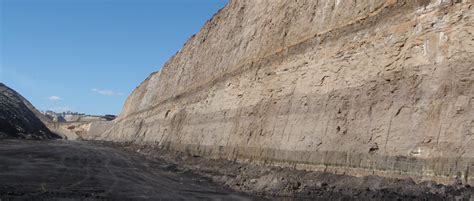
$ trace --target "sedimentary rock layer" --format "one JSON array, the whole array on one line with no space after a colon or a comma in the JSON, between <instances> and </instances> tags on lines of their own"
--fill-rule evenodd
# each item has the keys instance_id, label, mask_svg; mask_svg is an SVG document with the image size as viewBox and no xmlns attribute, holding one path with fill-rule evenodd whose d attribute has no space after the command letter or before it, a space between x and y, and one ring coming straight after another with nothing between
<instances>
[{"instance_id":1,"label":"sedimentary rock layer","mask_svg":"<svg viewBox=\"0 0 474 201\"><path fill-rule=\"evenodd\" d=\"M46 118L40 114L28 101L15 91L8 87L2 83L0 83L0 139L4 138L37 139L44 139L61 138L53 133L45 126L40 118Z\"/></svg>"},{"instance_id":2,"label":"sedimentary rock layer","mask_svg":"<svg viewBox=\"0 0 474 201\"><path fill-rule=\"evenodd\" d=\"M474 6L471 0L364 0L358 1L324 0L291 1L283 0L232 0L208 22L199 33L192 37L178 53L168 61L161 71L150 75L129 97L120 116L106 133L89 138L160 145L169 149L186 151L204 156L279 165L291 165L298 168L315 169L356 175L373 174L400 177L407 176L449 182L455 177L462 178L467 183L473 183L474 157L474 108L473 102L474 86Z\"/></svg>"}]
</instances>

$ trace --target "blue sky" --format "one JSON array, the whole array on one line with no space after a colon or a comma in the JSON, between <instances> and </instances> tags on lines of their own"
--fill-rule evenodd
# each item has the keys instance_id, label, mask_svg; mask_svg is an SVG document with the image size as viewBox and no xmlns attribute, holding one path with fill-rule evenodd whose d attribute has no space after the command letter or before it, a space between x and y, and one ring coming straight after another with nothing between
<instances>
[{"instance_id":1,"label":"blue sky","mask_svg":"<svg viewBox=\"0 0 474 201\"><path fill-rule=\"evenodd\" d=\"M126 98L150 73L160 70L163 64L180 49L189 37L199 31L202 26L215 13L226 4L228 0L0 0L0 81L19 92L34 104L39 110L69 110L91 114L119 114Z\"/></svg>"}]
</instances>

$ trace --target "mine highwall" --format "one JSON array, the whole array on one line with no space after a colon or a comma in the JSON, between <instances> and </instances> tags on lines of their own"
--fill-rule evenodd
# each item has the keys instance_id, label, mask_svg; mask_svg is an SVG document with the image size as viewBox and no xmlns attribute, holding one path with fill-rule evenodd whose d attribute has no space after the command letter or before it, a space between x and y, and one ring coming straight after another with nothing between
<instances>
[{"instance_id":1,"label":"mine highwall","mask_svg":"<svg viewBox=\"0 0 474 201\"><path fill-rule=\"evenodd\" d=\"M351 9L350 1L297 1L288 4L278 3L266 5L259 1L233 1L221 11L167 63L161 72L152 74L129 97L121 115L105 133L95 134L88 138L151 145L208 157L332 172L354 175L374 175L434 180L449 184L456 177L473 185L474 155L474 26L472 1L361 1L357 13L337 9ZM315 23L320 29L312 29L309 22L297 24L307 18L306 7L307 2L321 2L324 8L314 14L321 23ZM267 15L272 15L272 9L291 10L286 17L289 21L273 22L269 17L253 18L256 7ZM282 30L256 26L267 23L274 27L292 27L273 39ZM236 25L241 32L223 36L219 36ZM234 24L237 17L248 24ZM228 41L239 41L236 45Z\"/></svg>"}]
</instances>

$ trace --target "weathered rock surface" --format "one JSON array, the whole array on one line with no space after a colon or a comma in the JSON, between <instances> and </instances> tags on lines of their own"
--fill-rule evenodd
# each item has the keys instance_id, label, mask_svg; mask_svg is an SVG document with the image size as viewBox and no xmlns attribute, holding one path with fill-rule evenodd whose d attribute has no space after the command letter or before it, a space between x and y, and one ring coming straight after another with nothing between
<instances>
[{"instance_id":1,"label":"weathered rock surface","mask_svg":"<svg viewBox=\"0 0 474 201\"><path fill-rule=\"evenodd\" d=\"M216 14L159 72L151 74L129 97L120 116L113 125L99 126L103 130L110 126L106 133L90 132L89 138L144 144L157 144L165 148L211 157L356 175L375 175L424 179L433 179L447 184L456 177L466 183L473 183L474 157L474 8L472 0L366 0L357 1L325 0L290 1L284 0L231 0L228 5Z\"/></svg>"},{"instance_id":2,"label":"weathered rock surface","mask_svg":"<svg viewBox=\"0 0 474 201\"><path fill-rule=\"evenodd\" d=\"M101 134L106 132L108 128L110 128L113 122L107 120L102 118L82 118L81 121L61 122L51 122L46 125L54 132L57 133L67 140L77 140L85 138L88 139L99 137Z\"/></svg>"},{"instance_id":3,"label":"weathered rock surface","mask_svg":"<svg viewBox=\"0 0 474 201\"><path fill-rule=\"evenodd\" d=\"M2 83L0 83L0 139L5 138L34 139L49 139L60 138L59 136L51 132L40 119L43 118L46 122L46 118L29 103L26 99L16 92Z\"/></svg>"}]
</instances>

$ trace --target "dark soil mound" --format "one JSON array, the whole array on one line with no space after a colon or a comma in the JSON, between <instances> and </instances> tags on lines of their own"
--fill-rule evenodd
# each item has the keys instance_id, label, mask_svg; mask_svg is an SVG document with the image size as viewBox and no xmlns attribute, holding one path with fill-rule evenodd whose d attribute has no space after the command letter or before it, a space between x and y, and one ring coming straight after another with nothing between
<instances>
[{"instance_id":1,"label":"dark soil mound","mask_svg":"<svg viewBox=\"0 0 474 201\"><path fill-rule=\"evenodd\" d=\"M34 139L49 139L60 138L60 137L52 133L43 123L37 115L41 115L28 101L15 91L2 83L0 83L0 139L5 138Z\"/></svg>"}]
</instances>

